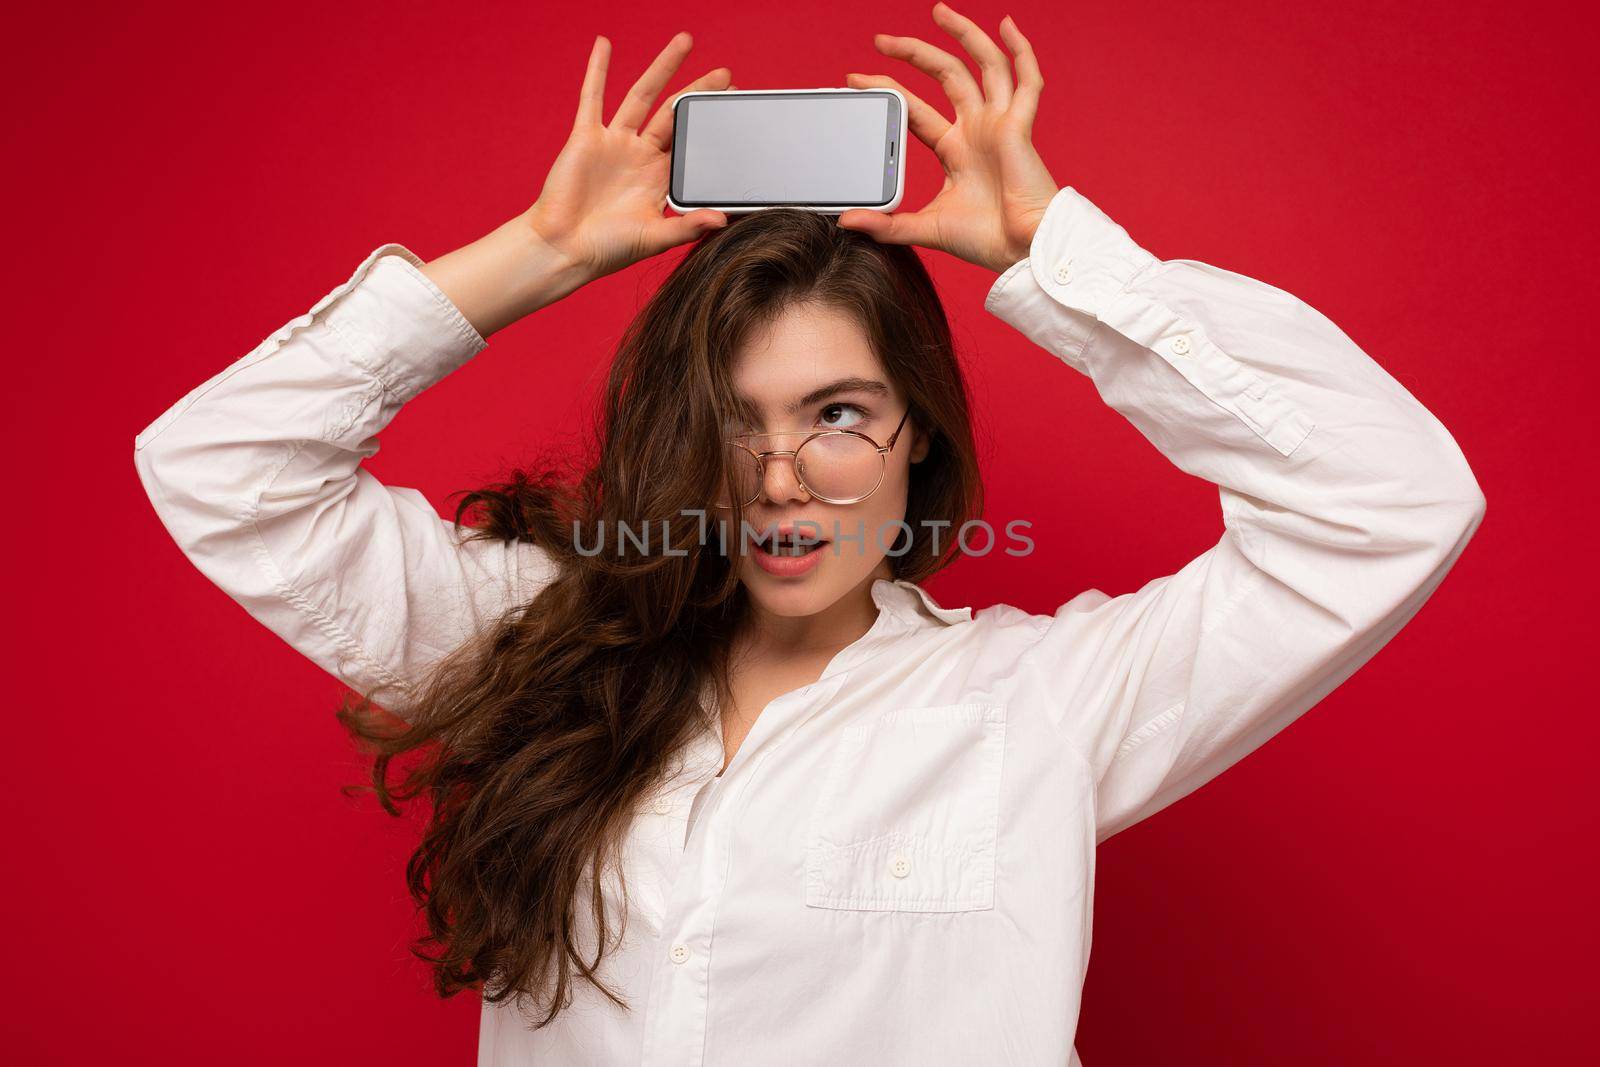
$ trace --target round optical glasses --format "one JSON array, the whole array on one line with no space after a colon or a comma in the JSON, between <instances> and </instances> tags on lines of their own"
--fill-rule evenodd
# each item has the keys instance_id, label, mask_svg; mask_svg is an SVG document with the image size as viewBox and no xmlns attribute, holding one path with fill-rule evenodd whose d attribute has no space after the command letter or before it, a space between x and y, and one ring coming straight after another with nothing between
<instances>
[{"instance_id":1,"label":"round optical glasses","mask_svg":"<svg viewBox=\"0 0 1600 1067\"><path fill-rule=\"evenodd\" d=\"M885 445L880 446L870 436L851 429L832 429L813 432L794 450L757 450L745 442L779 436L791 436L800 431L740 434L725 440L725 465L728 486L716 505L719 509L733 507L729 497L738 497L741 508L754 502L761 496L767 456L792 456L797 481L810 496L825 503L852 504L868 498L881 484L886 468L886 455L892 450L910 412L909 406Z\"/></svg>"}]
</instances>

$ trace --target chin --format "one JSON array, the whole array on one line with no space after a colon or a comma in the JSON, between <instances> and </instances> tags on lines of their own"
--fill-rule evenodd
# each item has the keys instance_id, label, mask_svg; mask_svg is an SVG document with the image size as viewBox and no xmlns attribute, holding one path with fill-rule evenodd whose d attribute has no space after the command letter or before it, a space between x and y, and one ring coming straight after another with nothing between
<instances>
[{"instance_id":1,"label":"chin","mask_svg":"<svg viewBox=\"0 0 1600 1067\"><path fill-rule=\"evenodd\" d=\"M751 600L766 611L779 616L798 617L815 614L825 609L843 595L847 587L841 587L838 576L822 565L801 576L792 578L779 577L763 570L752 559L742 561L741 580Z\"/></svg>"}]
</instances>

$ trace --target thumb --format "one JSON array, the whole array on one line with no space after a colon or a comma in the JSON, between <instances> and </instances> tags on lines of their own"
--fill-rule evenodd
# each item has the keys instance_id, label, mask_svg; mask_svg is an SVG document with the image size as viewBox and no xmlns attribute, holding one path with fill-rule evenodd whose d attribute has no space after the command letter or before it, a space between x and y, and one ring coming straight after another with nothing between
<instances>
[{"instance_id":1,"label":"thumb","mask_svg":"<svg viewBox=\"0 0 1600 1067\"><path fill-rule=\"evenodd\" d=\"M888 213L865 209L849 209L839 216L840 227L866 233L881 243L905 245L914 244L932 248L940 247L935 238L936 231L932 214L924 211L914 212Z\"/></svg>"},{"instance_id":2,"label":"thumb","mask_svg":"<svg viewBox=\"0 0 1600 1067\"><path fill-rule=\"evenodd\" d=\"M837 221L840 228L862 232L879 240L887 238L893 225L891 217L885 213L864 209L851 209L841 213Z\"/></svg>"},{"instance_id":3,"label":"thumb","mask_svg":"<svg viewBox=\"0 0 1600 1067\"><path fill-rule=\"evenodd\" d=\"M682 216L663 218L657 226L653 227L657 246L651 252L656 253L696 239L704 234L727 225L727 217L723 212L712 209L699 209Z\"/></svg>"}]
</instances>

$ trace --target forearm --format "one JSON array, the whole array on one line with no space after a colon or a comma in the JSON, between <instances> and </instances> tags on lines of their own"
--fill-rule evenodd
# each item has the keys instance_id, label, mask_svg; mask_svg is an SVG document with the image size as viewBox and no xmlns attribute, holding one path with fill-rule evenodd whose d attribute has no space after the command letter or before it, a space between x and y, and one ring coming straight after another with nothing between
<instances>
[{"instance_id":1,"label":"forearm","mask_svg":"<svg viewBox=\"0 0 1600 1067\"><path fill-rule=\"evenodd\" d=\"M1296 297L1254 279L1191 260L1158 261L1077 192L1062 190L1036 235L1029 258L1014 265L993 286L985 306L1093 381L1103 398L1181 469L1252 498L1343 529L1346 523L1370 530L1377 511L1394 516L1405 530L1436 505L1449 512L1473 511L1480 493L1460 449L1437 419L1334 324ZM1360 509L1364 518L1356 524L1348 509Z\"/></svg>"},{"instance_id":2,"label":"forearm","mask_svg":"<svg viewBox=\"0 0 1600 1067\"><path fill-rule=\"evenodd\" d=\"M517 216L479 239L424 264L422 270L484 338L576 290L593 278L541 240L522 216Z\"/></svg>"}]
</instances>

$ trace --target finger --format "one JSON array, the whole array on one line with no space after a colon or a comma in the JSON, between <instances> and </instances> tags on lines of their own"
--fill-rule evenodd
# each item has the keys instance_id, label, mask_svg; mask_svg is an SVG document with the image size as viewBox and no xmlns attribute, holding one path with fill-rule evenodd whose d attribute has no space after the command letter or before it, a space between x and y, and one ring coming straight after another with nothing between
<instances>
[{"instance_id":1,"label":"finger","mask_svg":"<svg viewBox=\"0 0 1600 1067\"><path fill-rule=\"evenodd\" d=\"M933 14L935 21L943 29L957 39L978 64L982 75L984 92L988 103L1002 110L1009 105L1013 91L1012 73L1008 57L976 23L941 2L934 5Z\"/></svg>"},{"instance_id":2,"label":"finger","mask_svg":"<svg viewBox=\"0 0 1600 1067\"><path fill-rule=\"evenodd\" d=\"M959 116L962 112L981 109L984 101L977 83L964 63L948 53L917 38L877 34L874 39L875 47L886 55L904 60L939 81Z\"/></svg>"},{"instance_id":3,"label":"finger","mask_svg":"<svg viewBox=\"0 0 1600 1067\"><path fill-rule=\"evenodd\" d=\"M692 46L692 36L685 31L679 31L655 58L629 90L607 128L617 131L635 131L644 121L649 109L671 78Z\"/></svg>"},{"instance_id":4,"label":"finger","mask_svg":"<svg viewBox=\"0 0 1600 1067\"><path fill-rule=\"evenodd\" d=\"M606 76L610 51L610 41L602 36L597 36L591 51L584 79L580 91L580 99L573 127L600 124Z\"/></svg>"},{"instance_id":5,"label":"finger","mask_svg":"<svg viewBox=\"0 0 1600 1067\"><path fill-rule=\"evenodd\" d=\"M902 213L886 213L869 209L850 209L839 215L838 224L841 228L866 233L882 244L915 244L937 248L935 241L936 229L931 215L922 212Z\"/></svg>"},{"instance_id":6,"label":"finger","mask_svg":"<svg viewBox=\"0 0 1600 1067\"><path fill-rule=\"evenodd\" d=\"M683 94L694 91L730 88L731 71L726 66L707 73L685 87L662 104L652 117L649 123L639 135L663 152L669 151L672 143L674 122L674 104Z\"/></svg>"},{"instance_id":7,"label":"finger","mask_svg":"<svg viewBox=\"0 0 1600 1067\"><path fill-rule=\"evenodd\" d=\"M682 216L664 217L650 224L647 240L649 255L654 255L676 246L696 239L704 234L727 225L727 217L723 212L712 209L698 209Z\"/></svg>"},{"instance_id":8,"label":"finger","mask_svg":"<svg viewBox=\"0 0 1600 1067\"><path fill-rule=\"evenodd\" d=\"M853 88L894 88L905 96L908 109L908 127L914 135L931 149L935 149L936 144L951 128L952 123L939 112L905 88L892 78L885 75L873 75L850 73L847 77L847 84Z\"/></svg>"},{"instance_id":9,"label":"finger","mask_svg":"<svg viewBox=\"0 0 1600 1067\"><path fill-rule=\"evenodd\" d=\"M1042 75L1031 45L1016 26L1015 21L1008 15L1001 23L1001 36L1013 55L1017 76L1017 86L1008 110L1022 120L1025 129L1031 130L1043 85Z\"/></svg>"}]
</instances>

